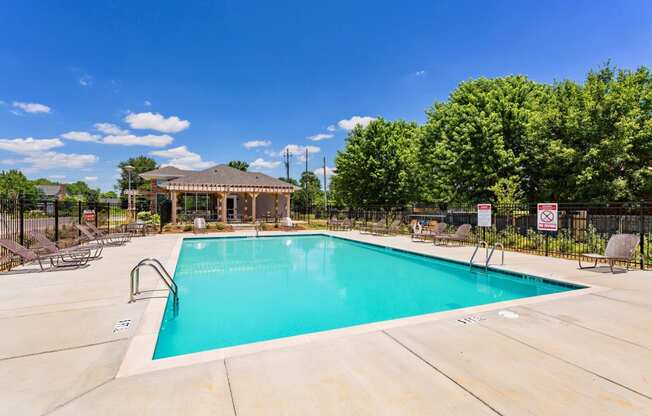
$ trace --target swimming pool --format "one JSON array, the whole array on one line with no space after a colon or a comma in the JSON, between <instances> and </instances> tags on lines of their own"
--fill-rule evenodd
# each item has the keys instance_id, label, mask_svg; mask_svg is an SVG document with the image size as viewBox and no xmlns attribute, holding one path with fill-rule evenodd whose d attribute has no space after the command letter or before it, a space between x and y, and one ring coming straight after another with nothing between
<instances>
[{"instance_id":1,"label":"swimming pool","mask_svg":"<svg viewBox=\"0 0 652 416\"><path fill-rule=\"evenodd\" d=\"M470 270L467 265L325 235L296 235L253 238L248 237L229 237L183 240L174 278L179 288L180 306L175 316L170 298L164 314L153 358L156 359L303 334L496 302L567 291L578 287L541 279L492 271Z\"/></svg>"}]
</instances>

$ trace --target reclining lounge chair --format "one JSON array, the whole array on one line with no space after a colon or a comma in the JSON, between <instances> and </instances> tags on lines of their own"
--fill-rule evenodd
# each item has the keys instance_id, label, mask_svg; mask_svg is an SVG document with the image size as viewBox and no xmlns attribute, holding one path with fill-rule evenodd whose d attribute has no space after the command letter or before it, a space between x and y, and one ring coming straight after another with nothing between
<instances>
[{"instance_id":1,"label":"reclining lounge chair","mask_svg":"<svg viewBox=\"0 0 652 416\"><path fill-rule=\"evenodd\" d=\"M614 273L614 263L617 261L621 261L626 263L626 270L629 270L629 265L639 243L640 239L636 234L617 234L611 236L607 244L604 255L596 254L593 253L581 254L578 259L580 269L598 268L597 264L599 260L606 261L609 265L611 272ZM582 258L587 258L595 260L593 266L582 266Z\"/></svg>"},{"instance_id":2,"label":"reclining lounge chair","mask_svg":"<svg viewBox=\"0 0 652 416\"><path fill-rule=\"evenodd\" d=\"M433 236L433 242L435 245L442 244L446 245L450 242L456 242L460 244L464 243L468 241L471 229L471 224L461 224L457 229L454 234L442 234Z\"/></svg>"},{"instance_id":3,"label":"reclining lounge chair","mask_svg":"<svg viewBox=\"0 0 652 416\"><path fill-rule=\"evenodd\" d=\"M76 246L63 249L60 249L55 242L51 241L43 232L32 232L30 235L31 239L38 243L37 249L41 249L47 253L52 254L61 254L75 256L83 256L84 252L89 252L91 260L100 258L104 246L100 244L88 244L81 246Z\"/></svg>"},{"instance_id":4,"label":"reclining lounge chair","mask_svg":"<svg viewBox=\"0 0 652 416\"><path fill-rule=\"evenodd\" d=\"M18 244L12 240L4 239L0 239L0 247L4 248L16 256L20 257L24 264L38 261L41 271L47 271L60 268L77 268L86 265L90 257L90 251L70 253L42 254Z\"/></svg>"}]
</instances>

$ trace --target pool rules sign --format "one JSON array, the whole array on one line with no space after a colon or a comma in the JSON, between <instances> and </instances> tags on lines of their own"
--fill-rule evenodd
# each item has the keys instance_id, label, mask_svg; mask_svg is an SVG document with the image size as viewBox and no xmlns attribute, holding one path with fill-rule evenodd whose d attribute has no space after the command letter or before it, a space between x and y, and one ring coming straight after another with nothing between
<instances>
[{"instance_id":1,"label":"pool rules sign","mask_svg":"<svg viewBox=\"0 0 652 416\"><path fill-rule=\"evenodd\" d=\"M477 204L477 225L480 227L492 227L492 208L491 204Z\"/></svg>"},{"instance_id":2,"label":"pool rules sign","mask_svg":"<svg viewBox=\"0 0 652 416\"><path fill-rule=\"evenodd\" d=\"M540 231L558 231L558 207L557 203L537 203L537 229Z\"/></svg>"}]
</instances>

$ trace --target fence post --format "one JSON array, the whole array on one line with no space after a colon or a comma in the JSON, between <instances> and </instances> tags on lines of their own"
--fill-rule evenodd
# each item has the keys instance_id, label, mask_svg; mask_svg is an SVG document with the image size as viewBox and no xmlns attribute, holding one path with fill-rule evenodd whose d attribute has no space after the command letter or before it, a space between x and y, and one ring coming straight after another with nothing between
<instances>
[{"instance_id":1,"label":"fence post","mask_svg":"<svg viewBox=\"0 0 652 416\"><path fill-rule=\"evenodd\" d=\"M24 245L24 201L23 196L19 197L19 241L20 245Z\"/></svg>"},{"instance_id":2,"label":"fence post","mask_svg":"<svg viewBox=\"0 0 652 416\"><path fill-rule=\"evenodd\" d=\"M94 224L97 229L98 223L98 218L99 214L98 205L98 201L94 202Z\"/></svg>"},{"instance_id":3,"label":"fence post","mask_svg":"<svg viewBox=\"0 0 652 416\"><path fill-rule=\"evenodd\" d=\"M644 201L640 201L640 254L641 252L640 261L640 267L642 271L645 267L646 263L645 254L646 253L645 248L645 228L644 223L645 219L644 212Z\"/></svg>"},{"instance_id":4,"label":"fence post","mask_svg":"<svg viewBox=\"0 0 652 416\"><path fill-rule=\"evenodd\" d=\"M549 250L549 231L545 231L545 256L548 256Z\"/></svg>"},{"instance_id":5,"label":"fence post","mask_svg":"<svg viewBox=\"0 0 652 416\"><path fill-rule=\"evenodd\" d=\"M78 201L78 223L81 227L82 223L81 221L82 217L82 202L80 201ZM81 232L82 231L78 230L78 236L81 236Z\"/></svg>"},{"instance_id":6,"label":"fence post","mask_svg":"<svg viewBox=\"0 0 652 416\"><path fill-rule=\"evenodd\" d=\"M110 202L107 202L107 233L110 233L111 228L110 230L111 212L111 206Z\"/></svg>"},{"instance_id":7,"label":"fence post","mask_svg":"<svg viewBox=\"0 0 652 416\"><path fill-rule=\"evenodd\" d=\"M59 208L58 199L54 199L54 239L55 243L57 243L59 239Z\"/></svg>"}]
</instances>

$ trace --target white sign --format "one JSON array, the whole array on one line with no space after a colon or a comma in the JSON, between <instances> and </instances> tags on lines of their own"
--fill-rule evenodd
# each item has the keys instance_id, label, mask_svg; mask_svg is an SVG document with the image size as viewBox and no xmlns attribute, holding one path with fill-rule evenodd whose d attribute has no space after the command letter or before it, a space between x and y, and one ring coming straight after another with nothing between
<instances>
[{"instance_id":1,"label":"white sign","mask_svg":"<svg viewBox=\"0 0 652 416\"><path fill-rule=\"evenodd\" d=\"M537 206L537 229L540 231L558 231L558 207L557 203L538 203Z\"/></svg>"},{"instance_id":2,"label":"white sign","mask_svg":"<svg viewBox=\"0 0 652 416\"><path fill-rule=\"evenodd\" d=\"M480 227L492 227L492 208L491 204L477 204L477 225Z\"/></svg>"}]
</instances>

